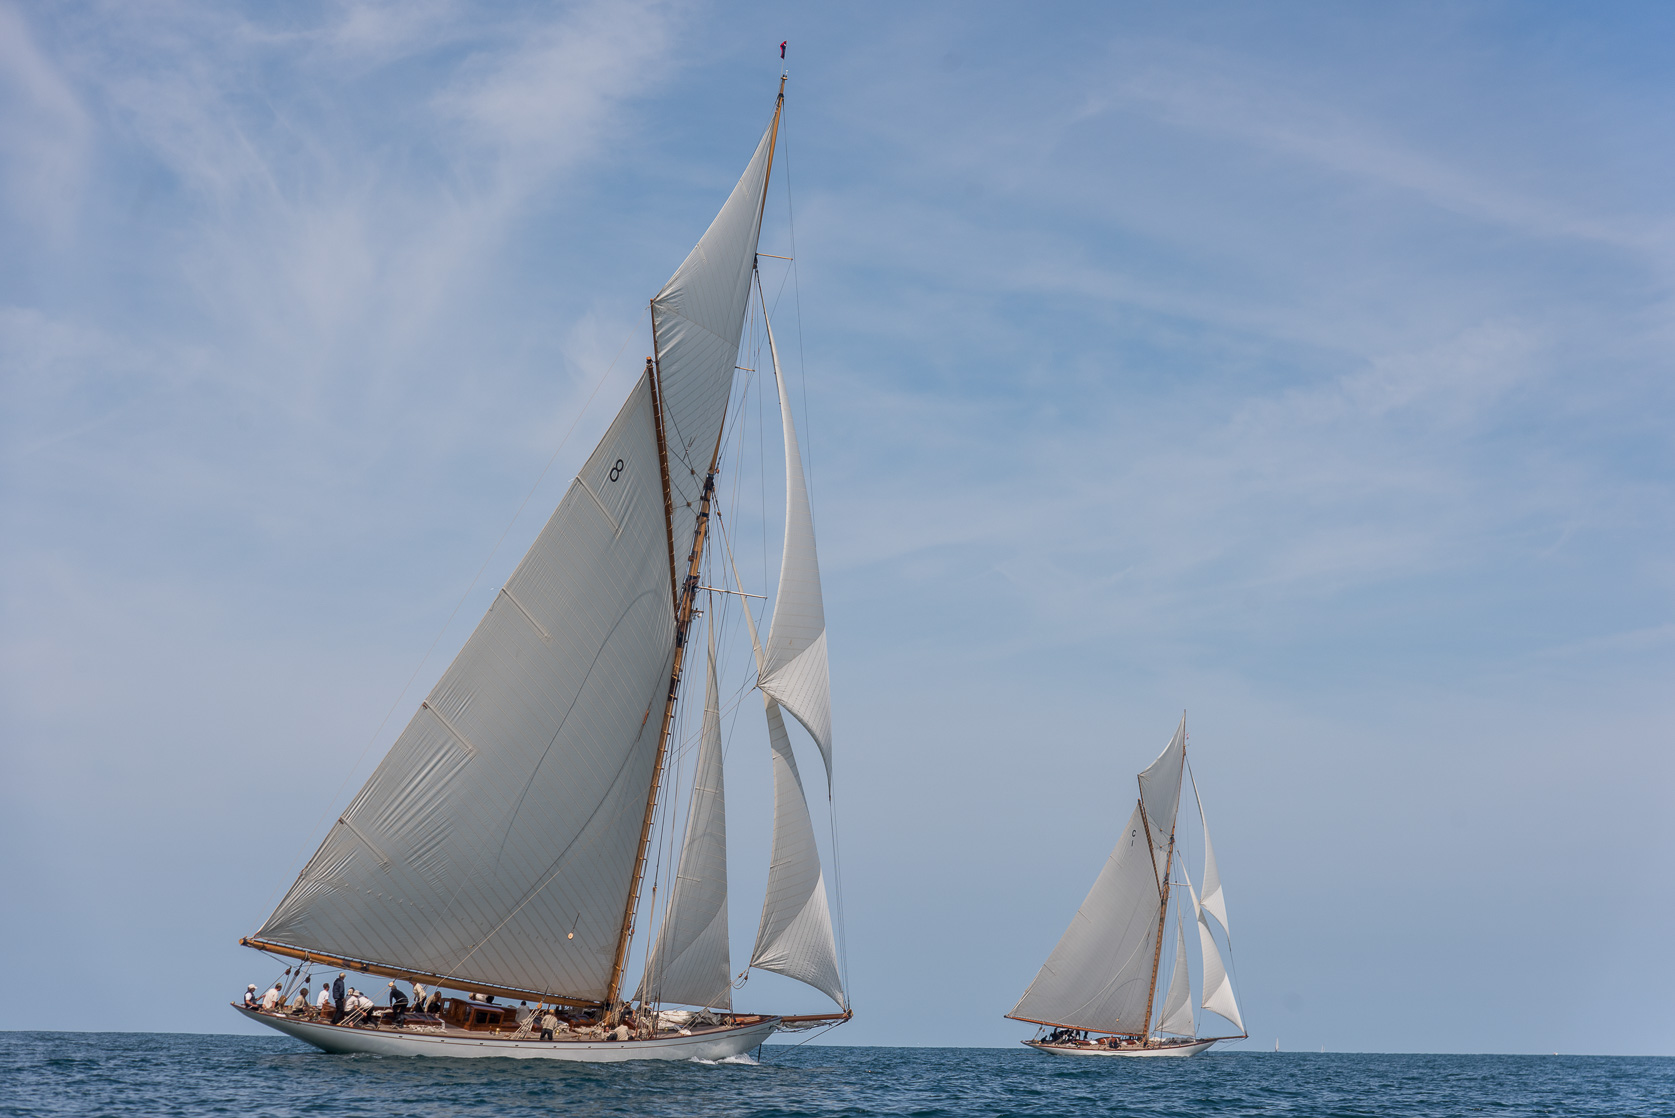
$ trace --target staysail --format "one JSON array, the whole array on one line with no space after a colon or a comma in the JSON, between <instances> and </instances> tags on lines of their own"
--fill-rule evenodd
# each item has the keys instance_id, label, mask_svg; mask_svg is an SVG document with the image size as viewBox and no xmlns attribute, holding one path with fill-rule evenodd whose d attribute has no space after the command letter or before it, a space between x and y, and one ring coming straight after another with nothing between
<instances>
[{"instance_id":1,"label":"staysail","mask_svg":"<svg viewBox=\"0 0 1675 1118\"><path fill-rule=\"evenodd\" d=\"M728 399L754 262L774 133L770 123L739 183L706 233L651 305L657 368L643 377L486 616L250 944L282 951L329 954L414 973L586 1001L606 999L620 950L674 662L676 567L684 574Z\"/></svg>"},{"instance_id":2,"label":"staysail","mask_svg":"<svg viewBox=\"0 0 1675 1118\"><path fill-rule=\"evenodd\" d=\"M715 663L714 629L710 626L705 701L695 777L676 876L668 907L645 966L645 977L636 996L643 1001L692 1005L725 1010L731 1008L731 978L728 937L726 836L719 692Z\"/></svg>"},{"instance_id":3,"label":"staysail","mask_svg":"<svg viewBox=\"0 0 1675 1118\"><path fill-rule=\"evenodd\" d=\"M777 702L769 698L766 704L774 777L774 824L769 877L758 934L750 965L799 980L827 994L841 1006L845 1004L836 953L834 934L812 822L784 721Z\"/></svg>"},{"instance_id":4,"label":"staysail","mask_svg":"<svg viewBox=\"0 0 1675 1118\"><path fill-rule=\"evenodd\" d=\"M1192 1007L1189 971L1183 925L1177 908L1176 931L1176 950L1172 977L1156 1029L1161 1032L1187 1036L1194 1035L1194 1020Z\"/></svg>"},{"instance_id":5,"label":"staysail","mask_svg":"<svg viewBox=\"0 0 1675 1118\"><path fill-rule=\"evenodd\" d=\"M1230 935L1225 901L1201 798L1197 794L1196 786L1194 781L1194 790L1200 813L1204 846L1204 866L1202 880L1203 893L1199 901L1200 907L1213 915L1220 924L1224 934Z\"/></svg>"},{"instance_id":6,"label":"staysail","mask_svg":"<svg viewBox=\"0 0 1675 1118\"><path fill-rule=\"evenodd\" d=\"M1168 861L1185 753L1184 719L1168 746L1139 777L1140 798L1119 840L1072 921L1027 990L1008 1016L1029 1021L1119 1034L1144 1035L1148 1032L1158 932L1168 893Z\"/></svg>"},{"instance_id":7,"label":"staysail","mask_svg":"<svg viewBox=\"0 0 1675 1118\"><path fill-rule=\"evenodd\" d=\"M780 367L771 327L764 321L780 403L786 464L787 507L782 563L772 623L760 680L761 689L797 718L815 740L824 761L829 786L832 773L832 754L829 674L822 592L810 505L790 400Z\"/></svg>"},{"instance_id":8,"label":"staysail","mask_svg":"<svg viewBox=\"0 0 1675 1118\"><path fill-rule=\"evenodd\" d=\"M1200 904L1197 910L1203 962L1203 989L1202 1008L1218 1014L1230 1021L1242 1033L1244 1029L1232 987L1219 950L1212 935L1205 908Z\"/></svg>"}]
</instances>

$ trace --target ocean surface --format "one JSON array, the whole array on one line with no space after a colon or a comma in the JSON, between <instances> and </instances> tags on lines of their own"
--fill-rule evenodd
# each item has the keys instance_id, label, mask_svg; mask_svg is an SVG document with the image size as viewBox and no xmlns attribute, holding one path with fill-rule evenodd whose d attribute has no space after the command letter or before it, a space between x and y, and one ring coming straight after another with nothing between
<instances>
[{"instance_id":1,"label":"ocean surface","mask_svg":"<svg viewBox=\"0 0 1675 1118\"><path fill-rule=\"evenodd\" d=\"M628 1064L603 1067L517 1060L444 1060L325 1055L287 1038L209 1035L0 1032L0 1113L8 1116L203 1115L336 1115L521 1118L528 1115L737 1116L810 1116L1199 1115L1440 1116L1480 1115L1675 1116L1675 1059L1651 1057L1396 1055L1223 1052L1186 1060L1073 1060L1052 1058L1024 1049L858 1048L768 1045L757 1062Z\"/></svg>"}]
</instances>

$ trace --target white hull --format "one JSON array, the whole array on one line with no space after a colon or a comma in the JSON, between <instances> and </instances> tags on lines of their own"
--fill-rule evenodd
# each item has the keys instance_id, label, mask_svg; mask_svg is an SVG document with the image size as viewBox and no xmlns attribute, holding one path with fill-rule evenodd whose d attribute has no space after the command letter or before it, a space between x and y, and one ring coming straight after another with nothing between
<instances>
[{"instance_id":1,"label":"white hull","mask_svg":"<svg viewBox=\"0 0 1675 1118\"><path fill-rule=\"evenodd\" d=\"M639 1060L718 1060L743 1054L761 1044L778 1029L780 1018L774 1017L750 1025L704 1032L688 1036L669 1036L621 1041L561 1041L517 1040L457 1034L447 1035L331 1025L321 1022L269 1015L235 1006L245 1016L330 1053L461 1058L487 1057L555 1060L590 1063L612 1063Z\"/></svg>"},{"instance_id":2,"label":"white hull","mask_svg":"<svg viewBox=\"0 0 1675 1118\"><path fill-rule=\"evenodd\" d=\"M1153 1045L1118 1048L1051 1045L1034 1041L1024 1041L1023 1043L1037 1050L1059 1056L1078 1057L1189 1057L1198 1055L1207 1050L1216 1042L1218 1038L1180 1044Z\"/></svg>"}]
</instances>

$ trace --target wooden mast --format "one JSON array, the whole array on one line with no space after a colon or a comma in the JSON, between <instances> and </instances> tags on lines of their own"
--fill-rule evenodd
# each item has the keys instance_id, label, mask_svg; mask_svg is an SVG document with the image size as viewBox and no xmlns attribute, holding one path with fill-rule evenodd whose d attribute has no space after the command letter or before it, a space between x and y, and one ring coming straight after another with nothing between
<instances>
[{"instance_id":1,"label":"wooden mast","mask_svg":"<svg viewBox=\"0 0 1675 1118\"><path fill-rule=\"evenodd\" d=\"M719 429L699 506L686 579L676 590L676 627L674 657L661 728L632 877L606 996L607 1021L617 1021L622 979L633 934L634 917L637 908L683 670L684 653L697 594L723 433ZM656 433L662 478L670 552L672 583L674 575L673 532L673 498L668 469L667 448L663 417L660 363L656 340L655 300L651 317L655 355L647 360L653 388ZM786 74L782 74L770 131L770 142L758 214L758 237L765 205L783 103Z\"/></svg>"},{"instance_id":2,"label":"wooden mast","mask_svg":"<svg viewBox=\"0 0 1675 1118\"><path fill-rule=\"evenodd\" d=\"M1155 994L1163 940L1165 935L1168 903L1171 888L1170 883L1180 787L1180 780L1178 777L1175 818L1171 820L1171 829L1163 875L1159 881L1160 901L1160 910L1150 979L1145 1007L1144 1027L1141 1036L1149 1040L1151 1015ZM1142 785L1139 805L1150 848L1149 824L1146 819L1143 791ZM1182 772L1185 768L1184 713L1183 716L1183 749ZM1154 875L1156 871L1154 852L1153 857Z\"/></svg>"}]
</instances>

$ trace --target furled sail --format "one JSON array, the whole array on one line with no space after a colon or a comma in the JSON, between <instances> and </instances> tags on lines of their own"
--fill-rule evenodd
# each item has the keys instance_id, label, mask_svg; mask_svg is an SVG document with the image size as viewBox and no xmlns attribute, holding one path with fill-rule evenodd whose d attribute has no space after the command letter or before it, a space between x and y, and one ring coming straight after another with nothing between
<instances>
[{"instance_id":1,"label":"furled sail","mask_svg":"<svg viewBox=\"0 0 1675 1118\"><path fill-rule=\"evenodd\" d=\"M787 504L782 566L760 685L762 690L798 719L814 739L822 754L829 788L832 766L830 687L822 590L808 495L789 395L782 375L770 325L767 330L771 358L780 402L786 463Z\"/></svg>"},{"instance_id":2,"label":"furled sail","mask_svg":"<svg viewBox=\"0 0 1675 1118\"><path fill-rule=\"evenodd\" d=\"M637 999L730 1010L732 993L728 937L726 839L719 694L715 663L714 632L710 627L705 702L695 777L674 887L656 940L649 954Z\"/></svg>"},{"instance_id":3,"label":"furled sail","mask_svg":"<svg viewBox=\"0 0 1675 1118\"><path fill-rule=\"evenodd\" d=\"M829 908L812 823L787 730L777 702L771 698L765 700L774 774L774 822L770 871L758 934L750 965L799 980L827 994L841 1006L845 1005Z\"/></svg>"},{"instance_id":4,"label":"furled sail","mask_svg":"<svg viewBox=\"0 0 1675 1118\"><path fill-rule=\"evenodd\" d=\"M1202 981L1203 989L1202 1008L1218 1014L1225 1018L1243 1033L1244 1029L1232 987L1219 950L1213 938L1204 906L1198 905L1197 909L1203 964Z\"/></svg>"},{"instance_id":5,"label":"furled sail","mask_svg":"<svg viewBox=\"0 0 1675 1118\"><path fill-rule=\"evenodd\" d=\"M1167 899L1167 860L1184 758L1184 724L1155 762L1140 775L1140 798L1120 838L1071 923L1009 1017L1104 1032L1142 1035L1147 1031L1152 994L1153 967L1161 914ZM1161 835L1162 848L1153 847Z\"/></svg>"},{"instance_id":6,"label":"furled sail","mask_svg":"<svg viewBox=\"0 0 1675 1118\"><path fill-rule=\"evenodd\" d=\"M731 197L651 307L659 376L642 378L486 616L252 942L343 956L382 966L576 999L606 998L631 886L673 660L672 566L691 552L700 497L719 439L749 292L774 134L770 124ZM658 446L659 424L665 436L672 519L666 513Z\"/></svg>"},{"instance_id":7,"label":"furled sail","mask_svg":"<svg viewBox=\"0 0 1675 1118\"><path fill-rule=\"evenodd\" d=\"M1185 936L1177 905L1176 938L1176 950L1172 977L1157 1026L1157 1031L1186 1036L1194 1035L1194 1021L1191 1003L1191 989Z\"/></svg>"},{"instance_id":8,"label":"furled sail","mask_svg":"<svg viewBox=\"0 0 1675 1118\"><path fill-rule=\"evenodd\" d=\"M706 233L652 302L652 328L656 346L673 515L669 542L676 567L683 572L692 547L700 499L715 451L731 390L755 260L767 178L772 160L775 129L770 123L739 182Z\"/></svg>"}]
</instances>

